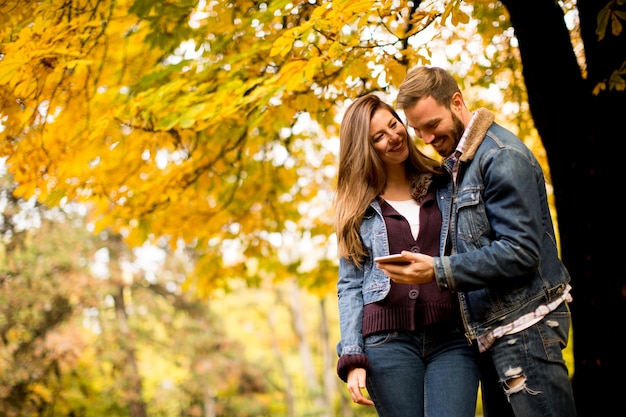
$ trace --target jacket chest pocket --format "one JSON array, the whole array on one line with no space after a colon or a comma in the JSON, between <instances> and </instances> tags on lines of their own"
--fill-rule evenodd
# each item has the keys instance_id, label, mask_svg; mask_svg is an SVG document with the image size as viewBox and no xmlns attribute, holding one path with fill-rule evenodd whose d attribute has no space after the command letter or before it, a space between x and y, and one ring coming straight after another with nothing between
<instances>
[{"instance_id":1,"label":"jacket chest pocket","mask_svg":"<svg viewBox=\"0 0 626 417\"><path fill-rule=\"evenodd\" d=\"M468 243L472 243L474 246L481 247L476 242L490 230L489 222L487 217L485 208L482 202L480 190L476 188L472 189L465 189L457 194L455 203L456 211L456 231L458 239Z\"/></svg>"}]
</instances>

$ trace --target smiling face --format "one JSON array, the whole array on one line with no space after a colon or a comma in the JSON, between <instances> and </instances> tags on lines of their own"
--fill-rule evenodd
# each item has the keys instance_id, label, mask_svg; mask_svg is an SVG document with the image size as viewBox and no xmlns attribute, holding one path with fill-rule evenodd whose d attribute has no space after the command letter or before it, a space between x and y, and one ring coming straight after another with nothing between
<instances>
[{"instance_id":1,"label":"smiling face","mask_svg":"<svg viewBox=\"0 0 626 417\"><path fill-rule=\"evenodd\" d=\"M409 154L407 139L408 141L408 133L401 121L394 117L394 115L386 109L381 108L376 110L370 121L370 136L372 140L374 149L384 164L389 165L401 164L405 162Z\"/></svg>"},{"instance_id":2,"label":"smiling face","mask_svg":"<svg viewBox=\"0 0 626 417\"><path fill-rule=\"evenodd\" d=\"M430 96L421 99L412 106L404 109L404 112L407 118L409 126L413 128L416 135L420 137L425 143L432 146L439 155L446 157L452 154L466 127L460 117L461 113L462 99L460 94L455 94L452 100L450 110Z\"/></svg>"}]
</instances>

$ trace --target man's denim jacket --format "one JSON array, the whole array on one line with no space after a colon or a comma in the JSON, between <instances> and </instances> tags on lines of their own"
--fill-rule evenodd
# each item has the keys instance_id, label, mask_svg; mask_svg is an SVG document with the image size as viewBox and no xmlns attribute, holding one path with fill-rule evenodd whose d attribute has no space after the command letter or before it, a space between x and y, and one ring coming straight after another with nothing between
<instances>
[{"instance_id":1,"label":"man's denim jacket","mask_svg":"<svg viewBox=\"0 0 626 417\"><path fill-rule=\"evenodd\" d=\"M452 255L433 258L438 286L458 292L467 335L471 340L536 309L539 305L548 303L562 294L571 278L559 257L542 168L530 150L511 132L494 122L494 115L486 109L479 109L465 143L456 180L438 189L438 201L443 217L440 253L449 253L451 243ZM449 158L442 163L451 172L453 160Z\"/></svg>"}]
</instances>

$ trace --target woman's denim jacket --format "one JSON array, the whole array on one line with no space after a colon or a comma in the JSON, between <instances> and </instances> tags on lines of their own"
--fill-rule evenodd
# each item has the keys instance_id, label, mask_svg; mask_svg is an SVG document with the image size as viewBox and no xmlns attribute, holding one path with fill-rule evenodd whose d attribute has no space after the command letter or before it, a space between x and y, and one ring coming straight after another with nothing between
<instances>
[{"instance_id":1,"label":"woman's denim jacket","mask_svg":"<svg viewBox=\"0 0 626 417\"><path fill-rule=\"evenodd\" d=\"M458 293L468 338L473 339L488 333L497 327L511 322L562 295L570 280L568 272L559 257L542 168L530 150L512 132L493 122L495 116L486 109L479 109L467 136L456 179L438 190L438 201L443 217L440 252L453 254L434 258L436 280L439 286ZM442 162L450 172L454 162L450 157Z\"/></svg>"},{"instance_id":2,"label":"woman's denim jacket","mask_svg":"<svg viewBox=\"0 0 626 417\"><path fill-rule=\"evenodd\" d=\"M337 352L339 356L346 354L363 354L362 318L364 305L382 300L389 293L391 286L390 279L381 269L377 268L373 259L379 256L389 255L389 247L386 228L380 205L375 199L363 218L360 229L362 241L370 255L358 269L355 264L343 257L339 258L339 276L337 285L340 320L340 329L342 337L337 346Z\"/></svg>"},{"instance_id":3,"label":"woman's denim jacket","mask_svg":"<svg viewBox=\"0 0 626 417\"><path fill-rule=\"evenodd\" d=\"M354 263L343 257L339 258L339 275L337 284L341 339L337 345L337 352L339 356L347 354L363 354L362 322L364 305L376 302L385 299L391 288L391 283L389 278L381 269L377 268L373 259L380 256L389 255L389 246L386 226L379 202L375 199L370 204L368 209L363 217L360 228L360 234L362 242L369 255L358 269ZM428 175L420 175L411 179L412 183L412 194L418 201L425 196L432 182L432 177Z\"/></svg>"}]
</instances>

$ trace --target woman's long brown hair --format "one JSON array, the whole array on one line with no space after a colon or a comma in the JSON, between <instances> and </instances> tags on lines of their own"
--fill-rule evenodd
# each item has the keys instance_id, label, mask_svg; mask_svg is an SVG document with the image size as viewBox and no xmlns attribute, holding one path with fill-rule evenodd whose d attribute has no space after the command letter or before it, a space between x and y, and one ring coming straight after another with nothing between
<instances>
[{"instance_id":1,"label":"woman's long brown hair","mask_svg":"<svg viewBox=\"0 0 626 417\"><path fill-rule=\"evenodd\" d=\"M334 212L339 256L349 259L359 267L368 255L361 241L359 231L362 219L371 202L385 191L387 176L384 165L373 147L373 142L369 131L371 118L378 109L386 109L406 128L396 111L375 94L367 94L356 99L348 108L343 118L340 129L340 138L338 180L334 200ZM407 176L418 174L442 174L440 162L427 156L419 150L413 141L408 139L409 156L406 162Z\"/></svg>"}]
</instances>

